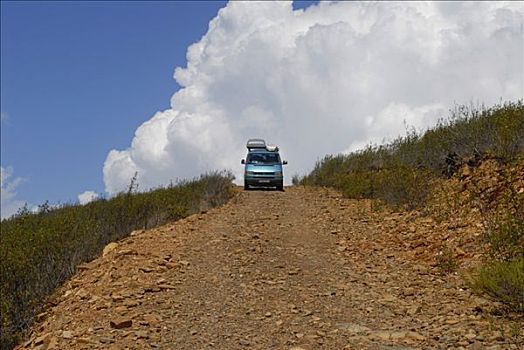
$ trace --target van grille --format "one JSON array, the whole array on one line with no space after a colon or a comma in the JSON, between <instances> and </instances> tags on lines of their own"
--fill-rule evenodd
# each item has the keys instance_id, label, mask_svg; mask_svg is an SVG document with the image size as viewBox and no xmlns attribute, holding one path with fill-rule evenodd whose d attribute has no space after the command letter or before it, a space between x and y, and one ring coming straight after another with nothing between
<instances>
[{"instance_id":1,"label":"van grille","mask_svg":"<svg viewBox=\"0 0 524 350\"><path fill-rule=\"evenodd\" d=\"M254 175L259 176L273 176L276 174L273 172L254 172Z\"/></svg>"}]
</instances>

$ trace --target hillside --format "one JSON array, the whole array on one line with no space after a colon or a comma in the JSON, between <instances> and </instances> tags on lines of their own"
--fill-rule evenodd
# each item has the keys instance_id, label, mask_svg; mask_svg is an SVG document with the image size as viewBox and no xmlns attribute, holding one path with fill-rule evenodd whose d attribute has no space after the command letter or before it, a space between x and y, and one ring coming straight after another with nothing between
<instances>
[{"instance_id":1,"label":"hillside","mask_svg":"<svg viewBox=\"0 0 524 350\"><path fill-rule=\"evenodd\" d=\"M422 133L410 129L407 134L383 145L374 145L350 154L325 156L308 175L294 178L294 186L284 192L231 190L231 176L226 173L205 176L195 181L142 194L133 192L133 181L128 192L109 200L51 211L46 205L38 215L24 213L2 224L2 232L11 244L0 246L6 273L2 286L2 325L7 325L0 334L14 344L36 318L26 339L17 349L146 349L244 348L263 349L521 349L524 344L524 106L522 100L488 108L457 107L448 119ZM44 299L47 305L43 312L38 311Z\"/></svg>"},{"instance_id":2,"label":"hillside","mask_svg":"<svg viewBox=\"0 0 524 350\"><path fill-rule=\"evenodd\" d=\"M197 178L166 187L161 187L142 192L137 192L136 174L132 180L128 190L110 198L101 198L86 205L71 202L54 208L46 202L39 206L38 212L34 213L24 207L14 216L0 222L0 350L10 350L24 338L28 329L33 325L47 298L76 272L78 265L90 261L100 255L107 244L125 238L134 230L156 227L225 203L232 197L231 184L232 176L226 172L205 174Z\"/></svg>"},{"instance_id":3,"label":"hillside","mask_svg":"<svg viewBox=\"0 0 524 350\"><path fill-rule=\"evenodd\" d=\"M523 319L517 314L507 313L501 304L474 294L462 276L463 271L480 262L482 229L475 217L465 221L438 218L415 211L394 211L385 207L377 208L372 200L347 199L332 189L296 186L283 192L239 191L227 205L155 229L135 231L131 236L106 247L104 255L79 267L76 275L55 293L27 341L17 349L149 349L406 349L429 348L482 349L517 349L522 343ZM445 273L440 255L444 243L451 247L453 260L458 264L458 273Z\"/></svg>"}]
</instances>

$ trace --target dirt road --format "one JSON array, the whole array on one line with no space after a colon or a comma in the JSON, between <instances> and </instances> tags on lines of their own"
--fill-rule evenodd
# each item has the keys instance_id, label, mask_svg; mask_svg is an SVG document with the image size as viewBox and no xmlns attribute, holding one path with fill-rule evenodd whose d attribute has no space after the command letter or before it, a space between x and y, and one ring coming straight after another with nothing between
<instances>
[{"instance_id":1,"label":"dirt road","mask_svg":"<svg viewBox=\"0 0 524 350\"><path fill-rule=\"evenodd\" d=\"M409 215L371 210L370 202L342 199L336 192L320 189L289 188L286 192L242 191L227 205L151 231L137 232L117 245L106 247L106 255L83 266L75 277L57 293L55 305L42 315L26 347L44 349L92 349L101 348L124 349L306 349L517 349L511 330L519 326L518 322L501 324L493 312L498 305L471 294L459 275L442 276L433 262L434 245L424 237L432 230L439 230L440 236L461 230L440 225L427 218L413 218Z\"/></svg>"}]
</instances>

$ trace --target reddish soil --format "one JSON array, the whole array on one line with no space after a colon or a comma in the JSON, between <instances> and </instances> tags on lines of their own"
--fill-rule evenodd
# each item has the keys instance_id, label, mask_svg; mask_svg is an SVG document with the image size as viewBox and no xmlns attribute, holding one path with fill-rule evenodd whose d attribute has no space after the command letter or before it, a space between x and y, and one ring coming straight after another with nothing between
<instances>
[{"instance_id":1,"label":"reddish soil","mask_svg":"<svg viewBox=\"0 0 524 350\"><path fill-rule=\"evenodd\" d=\"M381 208L373 208L370 201L344 199L332 190L293 187L284 192L268 191L241 191L226 205L153 230L135 232L128 238L106 247L105 255L79 268L79 272L54 295L54 304L41 314L28 341L21 348L56 349L418 349L518 349L522 344L518 334L523 325L521 319L498 315L501 305L473 294L464 281L463 270L478 259L477 248L481 228L473 222L464 224L442 223L416 213L397 213ZM463 268L457 273L444 274L435 261L443 242L450 237L462 237L453 254Z\"/></svg>"}]
</instances>

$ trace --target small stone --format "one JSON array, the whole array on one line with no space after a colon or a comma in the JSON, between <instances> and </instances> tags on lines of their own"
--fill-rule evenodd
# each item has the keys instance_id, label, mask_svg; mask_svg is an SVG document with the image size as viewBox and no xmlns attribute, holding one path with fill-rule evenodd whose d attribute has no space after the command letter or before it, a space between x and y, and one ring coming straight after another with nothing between
<instances>
[{"instance_id":1,"label":"small stone","mask_svg":"<svg viewBox=\"0 0 524 350\"><path fill-rule=\"evenodd\" d=\"M68 339L72 339L73 337L74 336L72 331L63 331L62 334L62 338Z\"/></svg>"},{"instance_id":2,"label":"small stone","mask_svg":"<svg viewBox=\"0 0 524 350\"><path fill-rule=\"evenodd\" d=\"M476 338L476 334L474 333L469 333L465 335L465 337L468 341L473 342L473 340L477 339Z\"/></svg>"},{"instance_id":3,"label":"small stone","mask_svg":"<svg viewBox=\"0 0 524 350\"><path fill-rule=\"evenodd\" d=\"M397 302L398 300L399 299L394 296L390 294L385 294L381 300L380 298L380 301L385 302Z\"/></svg>"},{"instance_id":4,"label":"small stone","mask_svg":"<svg viewBox=\"0 0 524 350\"><path fill-rule=\"evenodd\" d=\"M418 341L422 341L426 340L426 337L416 332L411 331L407 333L407 337Z\"/></svg>"},{"instance_id":5,"label":"small stone","mask_svg":"<svg viewBox=\"0 0 524 350\"><path fill-rule=\"evenodd\" d=\"M304 310L304 316L311 316L313 313L313 311L308 310Z\"/></svg>"},{"instance_id":6,"label":"small stone","mask_svg":"<svg viewBox=\"0 0 524 350\"><path fill-rule=\"evenodd\" d=\"M114 337L110 336L105 336L107 337L103 337L99 338L99 342L104 344L108 344L116 342L115 341Z\"/></svg>"},{"instance_id":7,"label":"small stone","mask_svg":"<svg viewBox=\"0 0 524 350\"><path fill-rule=\"evenodd\" d=\"M124 300L124 297L120 295L116 294L112 294L111 297L112 301L115 302L119 301Z\"/></svg>"},{"instance_id":8,"label":"small stone","mask_svg":"<svg viewBox=\"0 0 524 350\"><path fill-rule=\"evenodd\" d=\"M92 339L85 337L81 337L77 339L76 338L77 343L89 344L93 344L95 343Z\"/></svg>"},{"instance_id":9,"label":"small stone","mask_svg":"<svg viewBox=\"0 0 524 350\"><path fill-rule=\"evenodd\" d=\"M37 346L46 343L48 343L49 339L51 335L51 333L47 333L39 337L34 340L34 345ZM28 343L27 347L29 345Z\"/></svg>"},{"instance_id":10,"label":"small stone","mask_svg":"<svg viewBox=\"0 0 524 350\"><path fill-rule=\"evenodd\" d=\"M158 287L163 290L177 289L176 288L176 286L168 284L164 284L166 283L162 284L159 284Z\"/></svg>"},{"instance_id":11,"label":"small stone","mask_svg":"<svg viewBox=\"0 0 524 350\"><path fill-rule=\"evenodd\" d=\"M82 300L86 299L91 295L83 288L81 288L74 294Z\"/></svg>"},{"instance_id":12,"label":"small stone","mask_svg":"<svg viewBox=\"0 0 524 350\"><path fill-rule=\"evenodd\" d=\"M114 242L112 242L110 243L104 247L102 256L106 256L118 247L118 243Z\"/></svg>"},{"instance_id":13,"label":"small stone","mask_svg":"<svg viewBox=\"0 0 524 350\"><path fill-rule=\"evenodd\" d=\"M391 332L387 331L377 331L372 333L372 337L373 339L384 340L390 340L391 336Z\"/></svg>"},{"instance_id":14,"label":"small stone","mask_svg":"<svg viewBox=\"0 0 524 350\"><path fill-rule=\"evenodd\" d=\"M144 320L149 324L154 326L160 323L159 319L157 317L151 314L147 314L143 316Z\"/></svg>"},{"instance_id":15,"label":"small stone","mask_svg":"<svg viewBox=\"0 0 524 350\"><path fill-rule=\"evenodd\" d=\"M406 332L399 331L401 332L391 332L390 337L391 340L397 340L404 339L406 336Z\"/></svg>"},{"instance_id":16,"label":"small stone","mask_svg":"<svg viewBox=\"0 0 524 350\"><path fill-rule=\"evenodd\" d=\"M121 305L116 307L115 307L114 311L119 314L123 314L127 313L128 309L127 306Z\"/></svg>"},{"instance_id":17,"label":"small stone","mask_svg":"<svg viewBox=\"0 0 524 350\"><path fill-rule=\"evenodd\" d=\"M355 334L363 333L367 333L371 330L369 328L364 326L353 323L340 323L335 326L339 329L347 331L347 332Z\"/></svg>"},{"instance_id":18,"label":"small stone","mask_svg":"<svg viewBox=\"0 0 524 350\"><path fill-rule=\"evenodd\" d=\"M124 302L124 306L129 307L135 307L139 305L139 302L135 300L129 299L130 300L125 300Z\"/></svg>"},{"instance_id":19,"label":"small stone","mask_svg":"<svg viewBox=\"0 0 524 350\"><path fill-rule=\"evenodd\" d=\"M458 323L461 321L457 319L449 319L444 322L449 325L453 325Z\"/></svg>"},{"instance_id":20,"label":"small stone","mask_svg":"<svg viewBox=\"0 0 524 350\"><path fill-rule=\"evenodd\" d=\"M407 310L407 314L411 316L413 316L421 312L421 306L416 305L411 307Z\"/></svg>"},{"instance_id":21,"label":"small stone","mask_svg":"<svg viewBox=\"0 0 524 350\"><path fill-rule=\"evenodd\" d=\"M133 237L138 235L146 231L144 230L134 230L136 231L132 231L129 235Z\"/></svg>"},{"instance_id":22,"label":"small stone","mask_svg":"<svg viewBox=\"0 0 524 350\"><path fill-rule=\"evenodd\" d=\"M415 293L414 288L405 288L403 291L403 295L406 296L413 296Z\"/></svg>"},{"instance_id":23,"label":"small stone","mask_svg":"<svg viewBox=\"0 0 524 350\"><path fill-rule=\"evenodd\" d=\"M266 312L265 315L265 317L271 317L272 316L271 312Z\"/></svg>"},{"instance_id":24,"label":"small stone","mask_svg":"<svg viewBox=\"0 0 524 350\"><path fill-rule=\"evenodd\" d=\"M149 339L149 335L147 331L137 331L136 330L135 335L137 338L138 339Z\"/></svg>"},{"instance_id":25,"label":"small stone","mask_svg":"<svg viewBox=\"0 0 524 350\"><path fill-rule=\"evenodd\" d=\"M484 349L486 350L500 350L501 348L501 346L499 345L491 345L493 346L489 346Z\"/></svg>"},{"instance_id":26,"label":"small stone","mask_svg":"<svg viewBox=\"0 0 524 350\"><path fill-rule=\"evenodd\" d=\"M119 319L114 319L110 321L110 324L111 328L117 329L121 329L131 327L132 325L132 320L128 318L117 318Z\"/></svg>"}]
</instances>

